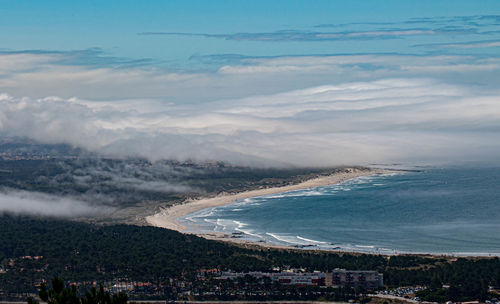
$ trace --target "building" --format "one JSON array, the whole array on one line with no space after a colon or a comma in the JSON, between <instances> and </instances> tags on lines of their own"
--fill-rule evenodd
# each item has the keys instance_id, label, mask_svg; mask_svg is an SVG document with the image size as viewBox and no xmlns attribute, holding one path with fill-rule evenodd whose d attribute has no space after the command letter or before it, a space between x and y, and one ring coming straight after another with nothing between
<instances>
[{"instance_id":1,"label":"building","mask_svg":"<svg viewBox=\"0 0 500 304\"><path fill-rule=\"evenodd\" d=\"M133 291L134 289L134 284L129 282L120 282L113 284L109 289L110 293L114 294L117 293L122 292L126 292Z\"/></svg>"},{"instance_id":2,"label":"building","mask_svg":"<svg viewBox=\"0 0 500 304\"><path fill-rule=\"evenodd\" d=\"M285 271L272 273L258 272L239 273L233 272L222 272L217 279L222 280L232 280L248 276L259 279L266 277L274 282L278 282L283 285L304 286L319 286L342 287L350 287L354 288L361 287L368 290L376 289L383 286L383 275L375 271L351 271L343 269L336 269L331 272L325 273L319 272L305 273L301 272Z\"/></svg>"},{"instance_id":3,"label":"building","mask_svg":"<svg viewBox=\"0 0 500 304\"><path fill-rule=\"evenodd\" d=\"M291 272L278 272L274 273L256 272L241 273L229 272L222 272L220 276L216 279L225 280L230 279L232 280L246 276L250 276L259 279L266 277L270 279L274 282L278 282L283 285L304 286L325 286L325 274L320 272L307 273Z\"/></svg>"},{"instance_id":4,"label":"building","mask_svg":"<svg viewBox=\"0 0 500 304\"><path fill-rule=\"evenodd\" d=\"M383 274L379 273L375 271L354 271L342 269L336 269L329 273L325 274L325 286L342 287L350 287L355 288L360 287L366 289L376 289L383 286Z\"/></svg>"},{"instance_id":5,"label":"building","mask_svg":"<svg viewBox=\"0 0 500 304\"><path fill-rule=\"evenodd\" d=\"M280 273L276 276L279 283L283 285L304 286L325 286L325 274L317 272L311 273L293 273L286 272Z\"/></svg>"}]
</instances>

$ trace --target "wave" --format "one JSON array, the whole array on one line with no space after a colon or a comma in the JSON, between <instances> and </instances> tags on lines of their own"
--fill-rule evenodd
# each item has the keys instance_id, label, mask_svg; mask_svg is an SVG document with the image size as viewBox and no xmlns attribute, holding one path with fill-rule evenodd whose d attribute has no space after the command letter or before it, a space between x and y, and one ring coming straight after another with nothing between
<instances>
[{"instance_id":1,"label":"wave","mask_svg":"<svg viewBox=\"0 0 500 304\"><path fill-rule=\"evenodd\" d=\"M329 192L322 190L321 191L319 187L317 188L313 188L314 190L309 189L301 190L297 190L289 192L284 192L284 193L265 196L264 196L260 198L267 199L283 198L292 197L315 196L317 196L325 195Z\"/></svg>"},{"instance_id":2,"label":"wave","mask_svg":"<svg viewBox=\"0 0 500 304\"><path fill-rule=\"evenodd\" d=\"M238 225L237 229L238 228L241 228L247 226L247 224L239 221L233 220L234 223Z\"/></svg>"},{"instance_id":3,"label":"wave","mask_svg":"<svg viewBox=\"0 0 500 304\"><path fill-rule=\"evenodd\" d=\"M217 220L211 219L204 219L204 221L209 223L213 225L213 232L223 232L227 234L231 234L235 232L240 232L246 235L260 239L264 238L260 234L256 233L251 229L242 229L248 226L248 224L240 221L223 219L218 218Z\"/></svg>"},{"instance_id":4,"label":"wave","mask_svg":"<svg viewBox=\"0 0 500 304\"><path fill-rule=\"evenodd\" d=\"M320 244L328 244L328 242L320 241L318 241L310 239L305 238L298 236L295 237L301 240L313 243Z\"/></svg>"},{"instance_id":5,"label":"wave","mask_svg":"<svg viewBox=\"0 0 500 304\"><path fill-rule=\"evenodd\" d=\"M203 221L212 225L213 226L212 230L214 231L212 232L226 232L226 231L228 224L226 224L227 220L219 219L204 219Z\"/></svg>"},{"instance_id":6,"label":"wave","mask_svg":"<svg viewBox=\"0 0 500 304\"><path fill-rule=\"evenodd\" d=\"M265 234L270 236L281 242L289 243L292 244L296 244L296 242L290 241L285 239L284 236L279 236L276 234L271 233L267 232Z\"/></svg>"},{"instance_id":7,"label":"wave","mask_svg":"<svg viewBox=\"0 0 500 304\"><path fill-rule=\"evenodd\" d=\"M229 205L227 206L238 207L243 206L254 203L258 198L259 197L250 197L252 198L248 198L237 200ZM223 209L226 206L222 206Z\"/></svg>"},{"instance_id":8,"label":"wave","mask_svg":"<svg viewBox=\"0 0 500 304\"><path fill-rule=\"evenodd\" d=\"M362 248L375 249L376 247L372 245L355 245L355 247Z\"/></svg>"},{"instance_id":9,"label":"wave","mask_svg":"<svg viewBox=\"0 0 500 304\"><path fill-rule=\"evenodd\" d=\"M260 234L252 232L254 231L252 230L246 230L238 228L237 228L234 230L245 234L246 235L252 236L258 238L258 239L262 239L263 238Z\"/></svg>"},{"instance_id":10,"label":"wave","mask_svg":"<svg viewBox=\"0 0 500 304\"><path fill-rule=\"evenodd\" d=\"M198 222L194 219L210 217L214 215L216 210L213 208L211 208L207 210L203 210L203 211L198 213L194 213L189 216L184 217L183 219L186 220L193 222Z\"/></svg>"},{"instance_id":11,"label":"wave","mask_svg":"<svg viewBox=\"0 0 500 304\"><path fill-rule=\"evenodd\" d=\"M425 214L426 208L416 208L411 202L415 201L424 206L434 206L435 197L414 194L427 193L439 185L440 195L445 194L455 198L459 204L465 204L467 199L453 195L458 187L470 191L483 188L473 188L467 184L472 180L456 179L460 172L443 173L431 171L427 173L402 173L379 175L368 178L360 178L339 184L247 199L203 213L189 216L186 220L188 226L199 228L217 229L227 234L238 231L239 237L260 241L309 249L340 250L369 253L395 254L408 252L415 253L437 253L455 255L496 255L499 251L499 238L492 233L498 226L498 222L480 212L477 213L488 220L480 223L473 221L468 225L469 219L464 212L456 212L457 222L451 217L447 222L440 219L433 221L421 220L420 214ZM387 213L382 214L369 209L372 194L382 199L374 207L381 208L389 206ZM485 203L496 202L495 191L477 193L479 197L484 198ZM345 206L359 206L368 210L370 217L365 214L358 214ZM389 225L381 225L371 219L386 221L390 218L395 224L394 228ZM483 187L484 180L477 177L478 187ZM394 201L402 201L400 209L395 207ZM211 219L212 224L204 224L201 219ZM455 183L442 184L444 177ZM490 209L498 213L499 209L493 204ZM405 218L404 208L408 208L408 219ZM443 207L443 211L449 213L453 211ZM404 201L411 196L410 204ZM410 186L414 189L406 195ZM260 203L264 207L253 207ZM389 178L398 174L402 177ZM466 207L457 209L470 210ZM459 226L464 230L455 229ZM393 197L394 192L399 196Z\"/></svg>"},{"instance_id":12,"label":"wave","mask_svg":"<svg viewBox=\"0 0 500 304\"><path fill-rule=\"evenodd\" d=\"M338 191L349 191L353 190L351 186L363 185L368 184L376 179L380 179L381 177L397 175L401 173L390 173L386 174L382 174L374 176L362 176L347 180L343 182L325 186L314 187L305 189L298 190L294 190L286 192L275 194L260 196L248 198L237 201L230 205L234 207L246 205L260 205L264 202L269 199L275 199L293 197L297 197L318 196L334 194Z\"/></svg>"}]
</instances>

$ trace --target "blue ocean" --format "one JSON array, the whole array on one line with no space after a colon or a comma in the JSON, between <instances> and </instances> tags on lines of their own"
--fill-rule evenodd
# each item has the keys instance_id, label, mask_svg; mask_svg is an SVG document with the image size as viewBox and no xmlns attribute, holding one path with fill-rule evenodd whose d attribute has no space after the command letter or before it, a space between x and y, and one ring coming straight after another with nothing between
<instances>
[{"instance_id":1,"label":"blue ocean","mask_svg":"<svg viewBox=\"0 0 500 304\"><path fill-rule=\"evenodd\" d=\"M339 184L241 200L229 205L202 210L179 220L193 231L198 230L224 232L233 237L309 249L343 250L360 252L389 254L408 253L424 253L466 255L500 255L500 168L433 168L420 171L395 173L356 178Z\"/></svg>"}]
</instances>

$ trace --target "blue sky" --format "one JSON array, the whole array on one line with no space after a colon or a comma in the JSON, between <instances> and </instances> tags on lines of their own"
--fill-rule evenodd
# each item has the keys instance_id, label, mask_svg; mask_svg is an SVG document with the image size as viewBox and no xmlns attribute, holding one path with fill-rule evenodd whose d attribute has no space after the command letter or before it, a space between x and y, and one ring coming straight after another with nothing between
<instances>
[{"instance_id":1,"label":"blue sky","mask_svg":"<svg viewBox=\"0 0 500 304\"><path fill-rule=\"evenodd\" d=\"M369 1L12 1L0 0L0 136L22 136L49 143L67 143L101 153L122 156L142 156L154 160L164 158L226 161L245 165L328 165L391 162L429 163L481 161L500 162L500 1Z\"/></svg>"},{"instance_id":2,"label":"blue sky","mask_svg":"<svg viewBox=\"0 0 500 304\"><path fill-rule=\"evenodd\" d=\"M496 1L298 1L73 1L19 1L1 0L0 5L0 38L3 50L42 50L63 51L99 48L109 55L138 59L147 58L154 60L156 64L189 67L198 64L189 59L192 55L239 54L251 56L306 55L330 54L398 52L416 54L436 52L435 48L424 47L415 45L443 42L460 42L499 39L499 34L479 34L472 31L482 32L500 30L499 20L482 20L482 26L472 26L465 21L449 20L458 16L479 16L500 14L500 2ZM428 30L443 27L439 20L446 20L448 26L459 26L456 33L443 33L432 35L409 35L387 39L344 39L320 41L275 41L235 40L194 36L155 36L137 35L144 32L224 34L251 33L275 33L279 31L334 32L406 29ZM432 18L423 22L416 22L422 18ZM314 27L318 25L333 25L330 27ZM466 34L458 30L468 30L472 32ZM487 53L495 53L490 50L481 50ZM476 49L468 52L481 53Z\"/></svg>"}]
</instances>

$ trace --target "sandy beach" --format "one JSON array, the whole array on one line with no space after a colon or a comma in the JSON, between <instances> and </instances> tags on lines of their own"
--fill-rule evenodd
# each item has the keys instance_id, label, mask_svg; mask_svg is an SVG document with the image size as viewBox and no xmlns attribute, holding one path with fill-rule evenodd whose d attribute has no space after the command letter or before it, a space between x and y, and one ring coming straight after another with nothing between
<instances>
[{"instance_id":1,"label":"sandy beach","mask_svg":"<svg viewBox=\"0 0 500 304\"><path fill-rule=\"evenodd\" d=\"M269 195L291 191L330 185L343 182L347 180L362 176L389 173L387 170L375 169L362 170L349 168L341 172L335 173L331 175L314 178L297 184L279 187L266 188L242 192L234 194L226 194L213 197L187 201L181 204L166 208L151 216L146 217L146 222L153 226L174 230L185 233L186 228L178 222L179 218L204 209L230 204L238 200L254 197ZM231 236L221 233L203 233L199 232L194 234L209 239L213 239L227 241L242 244L255 244L270 247L286 248L285 246L275 245L268 243L257 243L242 239L236 238L231 238Z\"/></svg>"}]
</instances>

